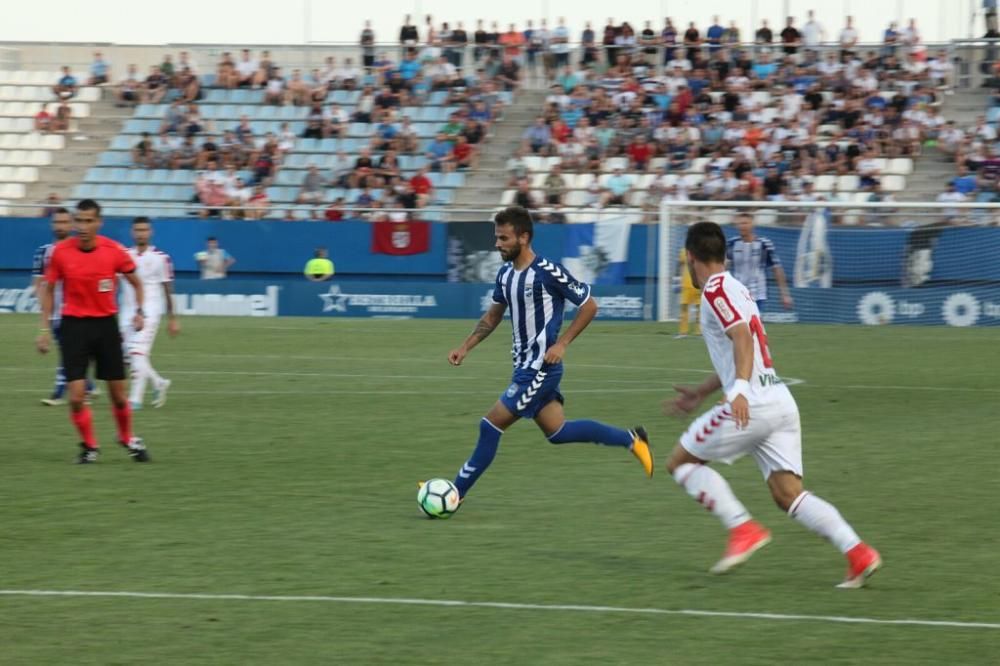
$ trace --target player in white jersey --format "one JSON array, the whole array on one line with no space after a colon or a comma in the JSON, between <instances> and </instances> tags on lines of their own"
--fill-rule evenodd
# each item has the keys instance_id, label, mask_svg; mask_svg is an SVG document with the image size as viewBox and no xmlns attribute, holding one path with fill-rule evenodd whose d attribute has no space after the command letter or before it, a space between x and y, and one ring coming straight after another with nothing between
<instances>
[{"instance_id":1,"label":"player in white jersey","mask_svg":"<svg viewBox=\"0 0 1000 666\"><path fill-rule=\"evenodd\" d=\"M138 217L133 220L131 232L135 245L127 250L136 264L136 275L143 282L145 298L144 308L145 322L142 331L136 331L131 328L132 315L135 311L134 291L125 283L121 293L121 313L119 319L126 351L131 365L131 382L129 400L133 410L141 409L147 381L152 381L153 406L157 408L164 406L171 381L158 375L151 363L150 356L162 315L166 313L168 320L168 333L175 337L181 330L173 310L172 293L173 269L170 257L150 244L152 229L150 220L146 217Z\"/></svg>"},{"instance_id":2,"label":"player in white jersey","mask_svg":"<svg viewBox=\"0 0 1000 666\"><path fill-rule=\"evenodd\" d=\"M703 335L716 373L696 387L675 386L679 396L665 404L668 412L679 415L693 412L704 399L721 388L726 398L693 422L680 439L667 464L668 471L689 495L720 519L729 532L727 551L711 572L723 573L742 563L770 541L770 532L752 518L721 475L706 464L715 461L730 463L746 454L754 458L778 506L794 519L831 542L848 558L848 574L839 587L858 588L882 564L878 552L863 542L833 505L803 489L800 421L796 402L774 369L759 311L748 289L725 270L726 239L719 225L701 221L689 229L686 241L687 261L694 285L702 288L701 322Z\"/></svg>"}]
</instances>

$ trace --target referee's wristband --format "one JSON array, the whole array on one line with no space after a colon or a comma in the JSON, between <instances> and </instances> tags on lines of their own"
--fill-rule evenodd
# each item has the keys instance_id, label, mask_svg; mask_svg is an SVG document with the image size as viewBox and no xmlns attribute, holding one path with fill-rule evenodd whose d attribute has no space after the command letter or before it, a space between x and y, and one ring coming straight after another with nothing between
<instances>
[{"instance_id":1,"label":"referee's wristband","mask_svg":"<svg viewBox=\"0 0 1000 666\"><path fill-rule=\"evenodd\" d=\"M737 396L742 395L746 398L749 394L750 390L750 384L748 380L742 379L736 379L733 384L732 388L726 393L726 400L731 403Z\"/></svg>"},{"instance_id":2,"label":"referee's wristband","mask_svg":"<svg viewBox=\"0 0 1000 666\"><path fill-rule=\"evenodd\" d=\"M135 312L135 314L139 315L144 317L144 312L142 308L137 308Z\"/></svg>"}]
</instances>

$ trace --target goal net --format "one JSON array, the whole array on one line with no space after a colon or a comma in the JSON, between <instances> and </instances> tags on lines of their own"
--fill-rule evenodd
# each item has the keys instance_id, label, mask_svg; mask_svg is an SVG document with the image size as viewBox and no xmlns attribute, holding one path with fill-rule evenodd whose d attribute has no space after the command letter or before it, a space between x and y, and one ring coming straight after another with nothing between
<instances>
[{"instance_id":1,"label":"goal net","mask_svg":"<svg viewBox=\"0 0 1000 666\"><path fill-rule=\"evenodd\" d=\"M922 324L960 326L1000 325L1000 222L1000 204L861 202L663 202L659 208L656 271L656 316L661 322L677 319L681 305L684 243L688 226L704 219L722 225L729 242L728 268L751 289L752 296L762 302L763 321L857 324Z\"/></svg>"}]
</instances>

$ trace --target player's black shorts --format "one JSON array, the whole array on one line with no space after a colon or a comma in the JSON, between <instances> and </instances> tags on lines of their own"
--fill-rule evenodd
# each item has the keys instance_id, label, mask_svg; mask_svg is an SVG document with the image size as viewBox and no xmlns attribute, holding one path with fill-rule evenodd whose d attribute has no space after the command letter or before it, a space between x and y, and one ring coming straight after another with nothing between
<instances>
[{"instance_id":1,"label":"player's black shorts","mask_svg":"<svg viewBox=\"0 0 1000 666\"><path fill-rule=\"evenodd\" d=\"M96 378L100 380L124 380L126 375L121 336L116 316L95 318L87 317L67 317L63 316L59 334L62 362L67 382L86 379L89 362L94 359L96 366Z\"/></svg>"}]
</instances>

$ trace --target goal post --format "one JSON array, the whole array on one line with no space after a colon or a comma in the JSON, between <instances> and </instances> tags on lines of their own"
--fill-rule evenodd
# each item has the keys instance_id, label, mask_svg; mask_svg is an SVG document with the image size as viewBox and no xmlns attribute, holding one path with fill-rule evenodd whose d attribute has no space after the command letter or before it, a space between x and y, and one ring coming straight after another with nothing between
<instances>
[{"instance_id":1,"label":"goal post","mask_svg":"<svg viewBox=\"0 0 1000 666\"><path fill-rule=\"evenodd\" d=\"M1000 325L1000 244L1000 203L872 202L868 201L800 202L662 201L659 208L656 239L656 319L661 322L677 320L683 263L682 250L688 226L700 220L720 223L728 239L741 238L739 223L751 222L754 239L767 242L737 244L729 269L739 276L750 275L763 284L748 285L757 299L766 292L763 321L857 324L932 324L958 326ZM790 298L784 299L778 282L783 275Z\"/></svg>"}]
</instances>

